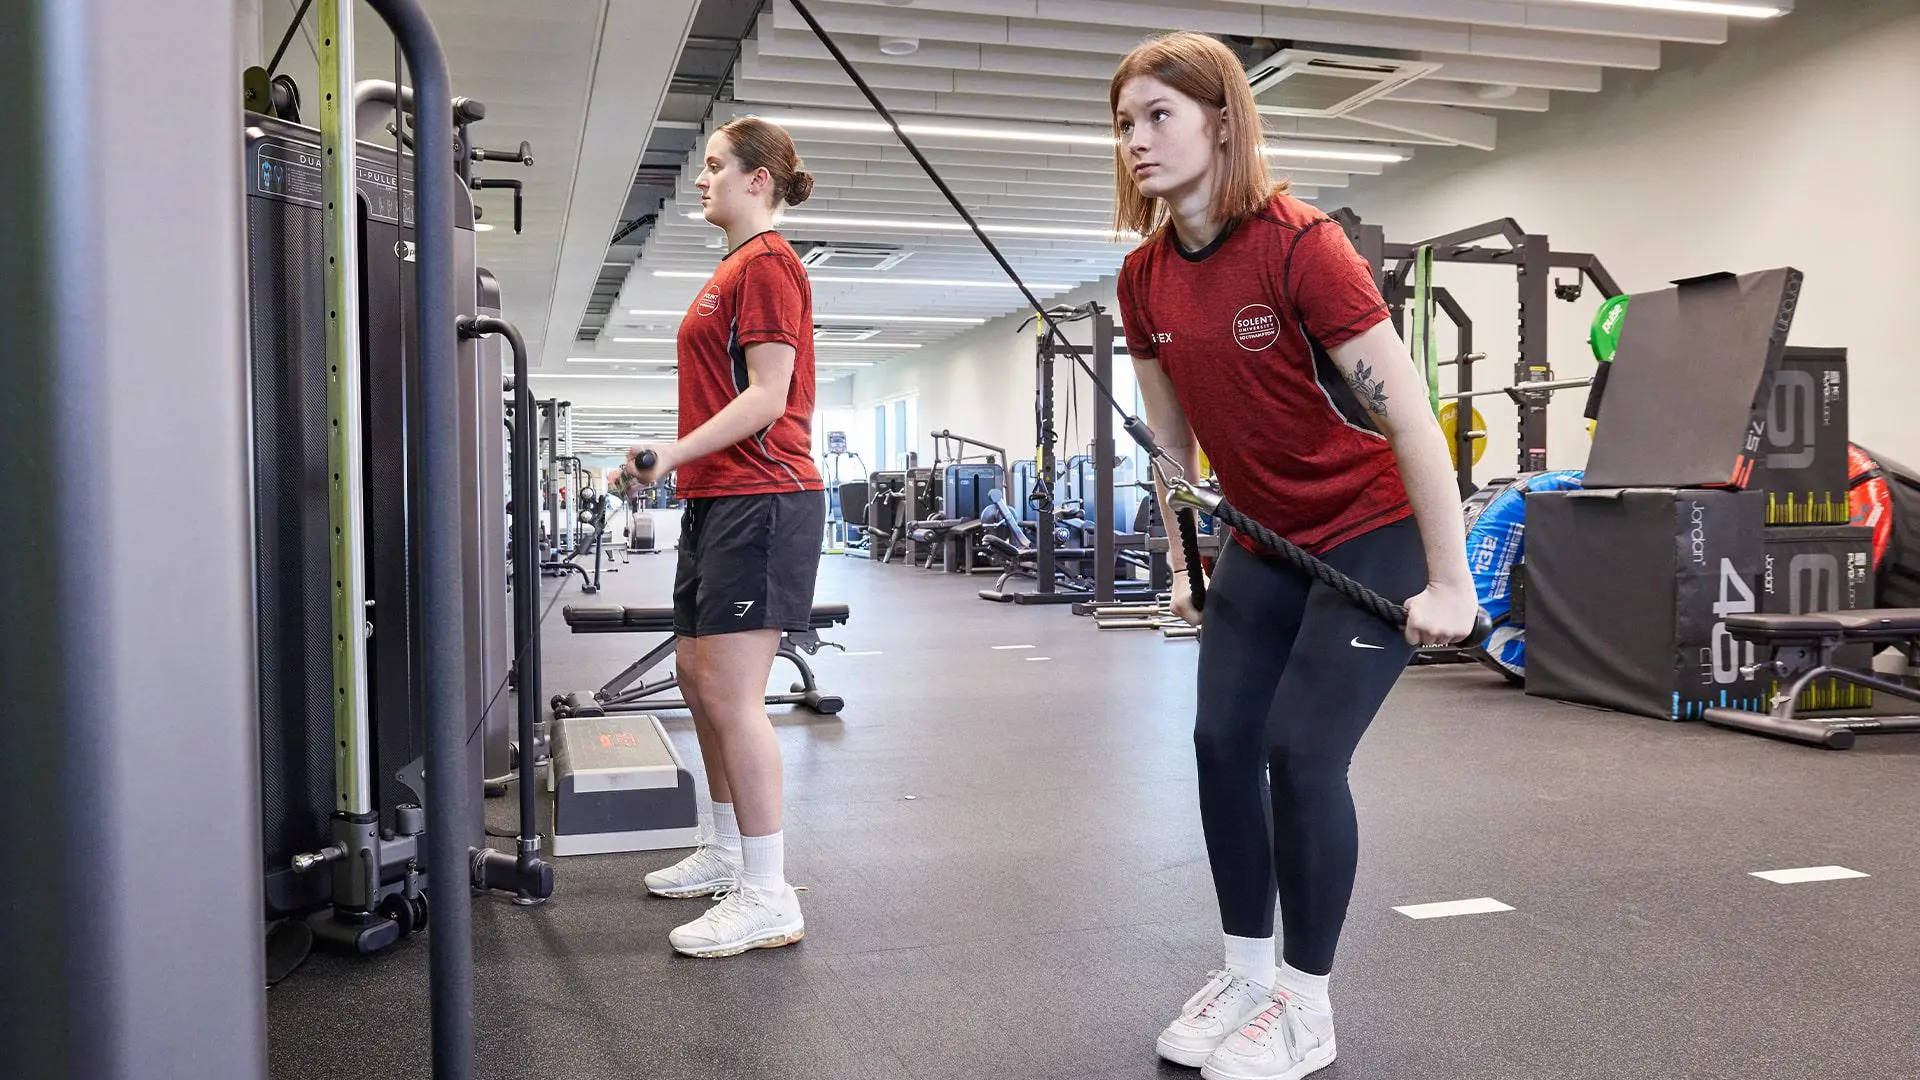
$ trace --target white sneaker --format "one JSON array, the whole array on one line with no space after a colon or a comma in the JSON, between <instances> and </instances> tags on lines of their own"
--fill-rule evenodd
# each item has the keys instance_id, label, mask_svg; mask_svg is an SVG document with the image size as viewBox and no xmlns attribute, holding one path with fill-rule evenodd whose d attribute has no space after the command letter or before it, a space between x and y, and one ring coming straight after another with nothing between
<instances>
[{"instance_id":1,"label":"white sneaker","mask_svg":"<svg viewBox=\"0 0 1920 1080\"><path fill-rule=\"evenodd\" d=\"M716 894L734 888L741 867L721 847L703 843L691 854L672 866L647 874L644 880L649 893L659 896L673 898L693 898Z\"/></svg>"},{"instance_id":2,"label":"white sneaker","mask_svg":"<svg viewBox=\"0 0 1920 1080\"><path fill-rule=\"evenodd\" d=\"M1295 998L1275 989L1262 1009L1206 1060L1201 1073L1202 1080L1298 1080L1331 1064L1337 1053L1331 1018L1328 1014L1311 1012Z\"/></svg>"},{"instance_id":3,"label":"white sneaker","mask_svg":"<svg viewBox=\"0 0 1920 1080\"><path fill-rule=\"evenodd\" d=\"M1155 1045L1159 1056L1180 1065L1199 1067L1234 1033L1268 1005L1268 989L1224 971L1209 972L1210 981L1183 1006L1180 1016L1161 1033Z\"/></svg>"},{"instance_id":4,"label":"white sneaker","mask_svg":"<svg viewBox=\"0 0 1920 1080\"><path fill-rule=\"evenodd\" d=\"M804 933L804 924L796 891L789 885L783 885L780 892L769 894L748 887L737 887L726 893L720 902L699 918L670 931L670 943L676 951L689 956L712 958L732 956L754 949L777 948L802 940Z\"/></svg>"}]
</instances>

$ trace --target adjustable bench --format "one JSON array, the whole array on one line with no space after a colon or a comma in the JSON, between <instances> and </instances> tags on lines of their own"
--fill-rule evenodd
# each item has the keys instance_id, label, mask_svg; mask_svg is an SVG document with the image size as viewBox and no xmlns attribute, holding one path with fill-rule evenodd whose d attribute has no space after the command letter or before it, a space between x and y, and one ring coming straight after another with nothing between
<instances>
[{"instance_id":1,"label":"adjustable bench","mask_svg":"<svg viewBox=\"0 0 1920 1080\"><path fill-rule=\"evenodd\" d=\"M599 607L565 607L565 619L573 633L657 633L669 637L596 691L557 695L551 700L555 719L686 709L685 699L665 696L678 687L677 672L655 681L632 685L672 656L676 646L671 608ZM769 694L765 700L768 705L798 705L824 715L836 715L843 707L843 698L820 692L812 669L801 654L814 655L823 647L845 649L841 645L821 640L817 631L848 622L850 609L844 604L814 606L807 631L782 635L777 656L792 662L801 677L788 694Z\"/></svg>"},{"instance_id":2,"label":"adjustable bench","mask_svg":"<svg viewBox=\"0 0 1920 1080\"><path fill-rule=\"evenodd\" d=\"M1774 675L1784 684L1774 695L1772 709L1767 713L1708 707L1702 717L1711 724L1837 750L1850 749L1857 734L1920 732L1920 716L1880 716L1822 719L1796 715L1802 692L1822 679L1835 679L1920 704L1920 687L1909 681L1897 681L1835 664L1835 653L1844 646L1866 644L1876 652L1889 646L1899 649L1910 668L1920 641L1920 607L1803 614L1733 614L1724 622L1732 639L1752 644L1758 653L1769 657L1742 669L1743 677Z\"/></svg>"}]
</instances>

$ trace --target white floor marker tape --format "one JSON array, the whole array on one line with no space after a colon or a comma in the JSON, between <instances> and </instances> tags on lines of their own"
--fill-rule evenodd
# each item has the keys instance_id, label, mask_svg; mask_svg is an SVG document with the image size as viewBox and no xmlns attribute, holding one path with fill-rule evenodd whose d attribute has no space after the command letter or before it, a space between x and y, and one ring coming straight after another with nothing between
<instances>
[{"instance_id":1,"label":"white floor marker tape","mask_svg":"<svg viewBox=\"0 0 1920 1080\"><path fill-rule=\"evenodd\" d=\"M1754 872L1750 875L1779 884L1791 884L1861 878L1871 876L1864 873L1839 866L1821 866L1758 872Z\"/></svg>"},{"instance_id":2,"label":"white floor marker tape","mask_svg":"<svg viewBox=\"0 0 1920 1080\"><path fill-rule=\"evenodd\" d=\"M1510 906L1492 898L1473 899L1395 907L1395 911L1417 920L1477 914L1495 913L1515 910Z\"/></svg>"},{"instance_id":3,"label":"white floor marker tape","mask_svg":"<svg viewBox=\"0 0 1920 1080\"><path fill-rule=\"evenodd\" d=\"M1026 650L1036 648L1031 644L1015 644L1011 645L998 645L990 647L997 651L1020 650Z\"/></svg>"}]
</instances>

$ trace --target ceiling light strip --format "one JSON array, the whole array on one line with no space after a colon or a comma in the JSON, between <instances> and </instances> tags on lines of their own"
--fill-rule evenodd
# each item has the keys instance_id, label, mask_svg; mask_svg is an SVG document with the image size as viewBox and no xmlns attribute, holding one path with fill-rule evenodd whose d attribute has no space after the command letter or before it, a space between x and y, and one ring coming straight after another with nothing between
<instances>
[{"instance_id":1,"label":"ceiling light strip","mask_svg":"<svg viewBox=\"0 0 1920 1080\"><path fill-rule=\"evenodd\" d=\"M1725 2L1714 0L1562 0L1566 2L1595 6L1760 19L1781 17L1793 9L1789 6Z\"/></svg>"}]
</instances>

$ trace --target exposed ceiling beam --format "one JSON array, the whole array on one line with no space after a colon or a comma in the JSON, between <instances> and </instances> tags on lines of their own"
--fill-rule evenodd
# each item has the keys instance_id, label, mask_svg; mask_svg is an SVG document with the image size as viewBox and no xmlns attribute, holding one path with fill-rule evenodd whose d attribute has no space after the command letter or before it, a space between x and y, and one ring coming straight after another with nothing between
<instances>
[{"instance_id":1,"label":"exposed ceiling beam","mask_svg":"<svg viewBox=\"0 0 1920 1080\"><path fill-rule=\"evenodd\" d=\"M1173 5L1135 0L915 0L914 8L1008 18L1103 21L1132 26L1176 26L1216 33L1258 33L1206 26L1208 14L1256 7L1287 14L1301 13L1322 18L1348 16L1387 20L1522 29L1542 29L1594 35L1721 44L1727 36L1727 18L1721 15L1504 0L1236 0L1177 5L1175 18L1162 18ZM837 0L848 5L890 5L887 0Z\"/></svg>"},{"instance_id":2,"label":"exposed ceiling beam","mask_svg":"<svg viewBox=\"0 0 1920 1080\"><path fill-rule=\"evenodd\" d=\"M872 35L912 36L987 45L1009 44L1124 54L1147 35L1133 27L1181 27L1209 33L1390 49L1446 51L1477 55L1652 69L1658 66L1659 40L1527 29L1524 21L1504 25L1371 16L1210 0L1164 3L1147 0L1047 0L1045 18L976 14L983 0L918 0L910 9L887 5L884 0L822 1L810 7L828 31ZM785 0L773 0L776 26L805 31L806 24Z\"/></svg>"},{"instance_id":3,"label":"exposed ceiling beam","mask_svg":"<svg viewBox=\"0 0 1920 1080\"><path fill-rule=\"evenodd\" d=\"M1011 115L1084 124L1110 124L1110 115L1104 102L1063 101L970 94L948 94L906 90L886 90L878 93L888 109L937 115L948 118L990 118ZM773 105L798 104L857 109L871 109L865 97L855 88L787 82L767 82L741 77L734 81L735 100Z\"/></svg>"},{"instance_id":4,"label":"exposed ceiling beam","mask_svg":"<svg viewBox=\"0 0 1920 1080\"><path fill-rule=\"evenodd\" d=\"M1546 90L1449 81L1428 77L1395 89L1382 96L1382 100L1508 111L1545 112L1550 108L1551 94ZM1485 91L1494 91L1504 95L1496 97L1482 96Z\"/></svg>"},{"instance_id":5,"label":"exposed ceiling beam","mask_svg":"<svg viewBox=\"0 0 1920 1080\"><path fill-rule=\"evenodd\" d=\"M1596 65L1566 64L1473 56L1451 53L1422 51L1414 58L1442 65L1435 77L1461 82L1592 93L1602 89L1603 69Z\"/></svg>"},{"instance_id":6,"label":"exposed ceiling beam","mask_svg":"<svg viewBox=\"0 0 1920 1080\"><path fill-rule=\"evenodd\" d=\"M1346 115L1354 121L1371 124L1399 133L1420 134L1442 138L1457 144L1491 151L1496 146L1497 124L1494 118L1464 110L1440 106L1418 105L1376 100L1356 108Z\"/></svg>"},{"instance_id":7,"label":"exposed ceiling beam","mask_svg":"<svg viewBox=\"0 0 1920 1080\"><path fill-rule=\"evenodd\" d=\"M910 66L888 63L860 64L860 75L876 90L909 90L949 94L960 93L1105 103L1109 97L1106 79L1056 77L1037 67L1019 75ZM1501 87L1508 95L1497 99L1480 96L1475 85L1427 77L1388 93L1387 98L1409 102L1537 112L1549 109L1549 95L1545 90ZM753 42L748 42L739 69L741 77L758 82L790 82L845 88L850 85L844 72L832 61L761 55Z\"/></svg>"},{"instance_id":8,"label":"exposed ceiling beam","mask_svg":"<svg viewBox=\"0 0 1920 1080\"><path fill-rule=\"evenodd\" d=\"M1026 47L994 46L923 39L915 52L902 57L881 53L876 38L868 35L836 35L836 41L863 75L875 65L918 66L960 71L993 71L1017 74L1040 73L1056 77L1090 79L1104 83L1110 78L1122 54L1118 52L1106 54ZM1601 68L1593 65L1524 61L1424 50L1417 58L1445 65L1436 77L1457 82L1589 92L1601 89ZM809 30L779 29L772 13L761 15L756 46L762 57L788 57L831 62L831 56Z\"/></svg>"},{"instance_id":9,"label":"exposed ceiling beam","mask_svg":"<svg viewBox=\"0 0 1920 1080\"><path fill-rule=\"evenodd\" d=\"M1522 3L1505 0L1265 0L1249 0L1277 8L1309 8L1317 12L1381 16L1517 28L1547 29L1604 35L1718 44L1724 42L1728 23L1724 16L1549 3Z\"/></svg>"}]
</instances>

